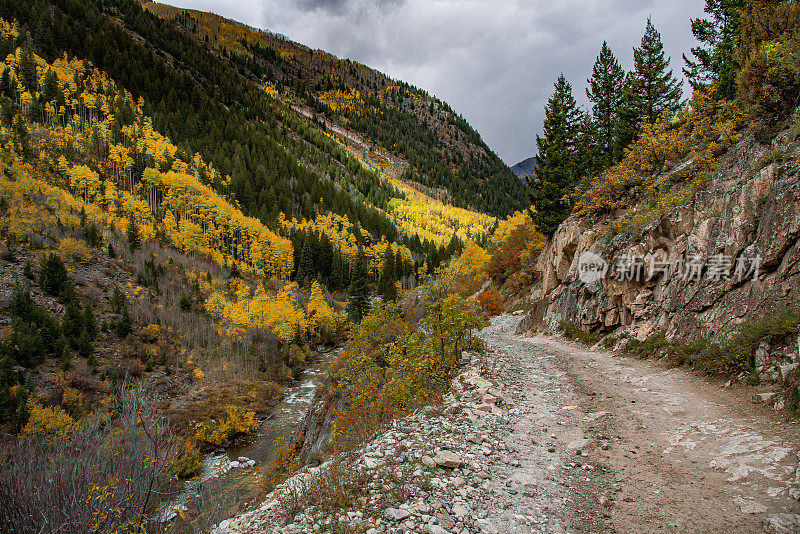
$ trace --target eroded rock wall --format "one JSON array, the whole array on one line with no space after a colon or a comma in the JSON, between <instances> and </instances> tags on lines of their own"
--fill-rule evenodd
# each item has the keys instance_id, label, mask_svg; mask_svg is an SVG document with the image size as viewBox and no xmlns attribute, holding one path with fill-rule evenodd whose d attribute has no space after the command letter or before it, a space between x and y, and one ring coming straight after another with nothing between
<instances>
[{"instance_id":1,"label":"eroded rock wall","mask_svg":"<svg viewBox=\"0 0 800 534\"><path fill-rule=\"evenodd\" d=\"M708 186L683 205L667 211L644 228L641 235L616 234L605 230L611 221L592 221L570 218L561 225L540 256L537 267L541 282L530 295L535 307L523 324L534 329L556 331L563 320L577 325L584 331L628 333L642 339L660 328L670 337L685 338L725 335L744 322L754 321L783 306L797 304L800 287L800 243L800 144L788 130L777 137L771 146L761 145L747 135L722 156ZM579 276L580 256L588 250L600 256L609 266L609 274L589 284ZM700 274L686 272L686 258L703 258ZM639 269L622 268L632 257L641 260ZM749 272L760 261L757 277ZM670 265L668 272L657 267ZM628 278L617 279L622 271ZM721 269L724 275L713 275ZM676 272L683 265L684 273Z\"/></svg>"}]
</instances>

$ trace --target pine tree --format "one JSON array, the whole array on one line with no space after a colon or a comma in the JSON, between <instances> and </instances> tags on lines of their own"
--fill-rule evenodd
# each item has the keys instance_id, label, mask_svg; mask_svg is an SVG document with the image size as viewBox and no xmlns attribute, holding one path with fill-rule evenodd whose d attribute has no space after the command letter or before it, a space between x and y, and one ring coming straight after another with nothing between
<instances>
[{"instance_id":1,"label":"pine tree","mask_svg":"<svg viewBox=\"0 0 800 534\"><path fill-rule=\"evenodd\" d=\"M34 60L30 41L22 47L19 63L19 70L23 87L32 93L35 91L37 84L36 64Z\"/></svg>"},{"instance_id":2,"label":"pine tree","mask_svg":"<svg viewBox=\"0 0 800 534\"><path fill-rule=\"evenodd\" d=\"M17 408L13 422L14 430L19 433L27 423L30 416L28 405L29 390L25 387L19 389L17 396Z\"/></svg>"},{"instance_id":3,"label":"pine tree","mask_svg":"<svg viewBox=\"0 0 800 534\"><path fill-rule=\"evenodd\" d=\"M327 235L323 234L319 241L319 251L317 255L317 269L319 278L324 281L329 281L332 274L334 254L333 246L330 239Z\"/></svg>"},{"instance_id":4,"label":"pine tree","mask_svg":"<svg viewBox=\"0 0 800 534\"><path fill-rule=\"evenodd\" d=\"M73 347L77 347L80 337L84 330L84 321L79 304L73 301L67 304L64 317L62 321L62 330L63 334L68 340Z\"/></svg>"},{"instance_id":5,"label":"pine tree","mask_svg":"<svg viewBox=\"0 0 800 534\"><path fill-rule=\"evenodd\" d=\"M395 264L395 258L390 247L387 246L383 260L383 266L380 279L379 292L381 295L384 302L396 300L397 296Z\"/></svg>"},{"instance_id":6,"label":"pine tree","mask_svg":"<svg viewBox=\"0 0 800 534\"><path fill-rule=\"evenodd\" d=\"M588 180L590 176L596 175L610 165L603 155L601 143L601 135L599 131L598 124L589 113L581 111L579 116L575 141L576 163L576 176L583 180Z\"/></svg>"},{"instance_id":7,"label":"pine tree","mask_svg":"<svg viewBox=\"0 0 800 534\"><path fill-rule=\"evenodd\" d=\"M128 311L127 305L122 306L122 315L120 319L116 325L116 330L117 336L123 339L127 337L132 331L132 326Z\"/></svg>"},{"instance_id":8,"label":"pine tree","mask_svg":"<svg viewBox=\"0 0 800 534\"><path fill-rule=\"evenodd\" d=\"M56 343L54 352L55 356L60 358L61 362L60 366L62 371L68 371L72 369L71 350L69 343L66 337L62 334Z\"/></svg>"},{"instance_id":9,"label":"pine tree","mask_svg":"<svg viewBox=\"0 0 800 534\"><path fill-rule=\"evenodd\" d=\"M123 308L126 304L126 297L124 293L120 290L118 286L115 286L110 301L111 308L114 313L121 313Z\"/></svg>"},{"instance_id":10,"label":"pine tree","mask_svg":"<svg viewBox=\"0 0 800 534\"><path fill-rule=\"evenodd\" d=\"M229 274L229 279L241 278L241 275L236 261L233 261L231 267Z\"/></svg>"},{"instance_id":11,"label":"pine tree","mask_svg":"<svg viewBox=\"0 0 800 534\"><path fill-rule=\"evenodd\" d=\"M654 123L664 109L675 111L679 108L682 93L680 85L669 66L671 58L665 56L660 34L649 19L639 48L634 48L634 70L627 75L623 90L623 105L620 111L620 128L618 132L621 146L625 147L635 139L639 132L639 126L641 122Z\"/></svg>"},{"instance_id":12,"label":"pine tree","mask_svg":"<svg viewBox=\"0 0 800 534\"><path fill-rule=\"evenodd\" d=\"M69 280L66 268L61 258L57 255L51 253L40 263L39 285L45 293L51 296L58 296L68 285Z\"/></svg>"},{"instance_id":13,"label":"pine tree","mask_svg":"<svg viewBox=\"0 0 800 534\"><path fill-rule=\"evenodd\" d=\"M331 286L332 290L337 291L344 289L347 285L346 282L346 278L344 260L340 255L334 254L332 261Z\"/></svg>"},{"instance_id":14,"label":"pine tree","mask_svg":"<svg viewBox=\"0 0 800 534\"><path fill-rule=\"evenodd\" d=\"M739 67L735 52L741 21L741 10L744 6L744 0L706 0L705 12L710 15L709 19L691 19L691 26L694 37L702 44L691 49L694 60L690 60L684 53L683 58L687 66L683 70L694 89L701 89L711 83L718 83L718 95L726 99L734 98L736 90L736 78Z\"/></svg>"},{"instance_id":15,"label":"pine tree","mask_svg":"<svg viewBox=\"0 0 800 534\"><path fill-rule=\"evenodd\" d=\"M129 246L131 253L141 247L142 240L139 228L132 215L129 219L127 230L127 237Z\"/></svg>"},{"instance_id":16,"label":"pine tree","mask_svg":"<svg viewBox=\"0 0 800 534\"><path fill-rule=\"evenodd\" d=\"M362 249L360 249L355 260L351 276L351 283L348 292L349 293L347 310L350 321L358 324L370 309L370 292L368 284L368 271L367 260Z\"/></svg>"},{"instance_id":17,"label":"pine tree","mask_svg":"<svg viewBox=\"0 0 800 534\"><path fill-rule=\"evenodd\" d=\"M300 256L300 260L298 266L296 278L298 284L305 286L309 278L313 278L315 276L314 267L314 262L312 246L308 235L305 236Z\"/></svg>"},{"instance_id":18,"label":"pine tree","mask_svg":"<svg viewBox=\"0 0 800 534\"><path fill-rule=\"evenodd\" d=\"M608 44L604 41L593 67L592 75L587 81L588 85L586 92L588 99L593 103L592 114L595 124L597 144L602 167L609 167L618 160L621 153L621 149L616 140L617 122L619 118L619 110L622 104L625 73Z\"/></svg>"},{"instance_id":19,"label":"pine tree","mask_svg":"<svg viewBox=\"0 0 800 534\"><path fill-rule=\"evenodd\" d=\"M92 306L91 304L87 304L84 309L83 320L83 326L86 331L89 335L90 339L93 340L96 338L98 329L96 324Z\"/></svg>"},{"instance_id":20,"label":"pine tree","mask_svg":"<svg viewBox=\"0 0 800 534\"><path fill-rule=\"evenodd\" d=\"M399 248L398 248L396 252L395 259L395 275L399 280L405 273L403 259L402 255Z\"/></svg>"},{"instance_id":21,"label":"pine tree","mask_svg":"<svg viewBox=\"0 0 800 534\"><path fill-rule=\"evenodd\" d=\"M545 108L543 136L537 136L538 153L537 157L538 165L533 179L528 182L530 202L535 206L534 223L546 235L552 235L558 226L570 214L570 205L562 198L567 194L575 183L577 170L576 141L579 113L572 91L572 86L561 73L554 85L555 89Z\"/></svg>"},{"instance_id":22,"label":"pine tree","mask_svg":"<svg viewBox=\"0 0 800 534\"><path fill-rule=\"evenodd\" d=\"M94 354L94 348L91 337L88 332L84 330L81 335L78 341L77 348L78 354L82 357L87 359L91 358Z\"/></svg>"}]
</instances>

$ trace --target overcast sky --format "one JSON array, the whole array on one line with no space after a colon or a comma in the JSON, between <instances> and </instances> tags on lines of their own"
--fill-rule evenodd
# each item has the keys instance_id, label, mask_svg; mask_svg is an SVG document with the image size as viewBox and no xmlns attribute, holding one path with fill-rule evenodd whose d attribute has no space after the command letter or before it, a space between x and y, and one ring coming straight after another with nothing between
<instances>
[{"instance_id":1,"label":"overcast sky","mask_svg":"<svg viewBox=\"0 0 800 534\"><path fill-rule=\"evenodd\" d=\"M585 104L585 82L603 40L607 40L625 68L631 67L633 46L638 45L649 15L660 32L676 75L681 78L682 54L693 45L688 19L702 15L703 0L236 0L164 0L175 5L209 11L255 26L283 34L291 39L360 62L422 88L446 101L479 131L487 143L509 166L536 153L535 135L541 132L544 106L559 72L563 72L573 85L579 103Z\"/></svg>"}]
</instances>

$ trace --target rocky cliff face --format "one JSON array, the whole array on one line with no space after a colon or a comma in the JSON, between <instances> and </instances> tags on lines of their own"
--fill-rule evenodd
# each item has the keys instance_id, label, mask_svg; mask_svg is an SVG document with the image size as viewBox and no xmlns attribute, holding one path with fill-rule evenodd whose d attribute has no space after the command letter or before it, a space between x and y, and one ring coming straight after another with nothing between
<instances>
[{"instance_id":1,"label":"rocky cliff face","mask_svg":"<svg viewBox=\"0 0 800 534\"><path fill-rule=\"evenodd\" d=\"M644 228L639 236L608 231L610 221L590 221L570 218L561 225L540 256L537 267L541 282L530 295L535 307L519 328L555 331L564 320L588 332L627 334L643 339L660 328L669 336L687 340L701 334L712 337L728 334L740 324L756 320L777 309L797 303L800 280L798 265L800 258L800 142L796 131L786 130L769 145L762 145L747 133L721 157L708 185L685 204L663 213ZM589 257L587 251L597 255L608 265L608 273L596 280L580 275ZM797 346L782 360L797 362Z\"/></svg>"}]
</instances>

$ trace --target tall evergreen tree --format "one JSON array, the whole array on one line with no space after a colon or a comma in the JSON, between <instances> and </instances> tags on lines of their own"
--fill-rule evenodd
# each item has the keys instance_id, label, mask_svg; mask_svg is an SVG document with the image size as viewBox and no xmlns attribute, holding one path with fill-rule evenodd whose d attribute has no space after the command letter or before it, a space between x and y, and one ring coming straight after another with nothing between
<instances>
[{"instance_id":1,"label":"tall evergreen tree","mask_svg":"<svg viewBox=\"0 0 800 534\"><path fill-rule=\"evenodd\" d=\"M33 57L31 42L27 42L22 48L19 63L19 70L23 87L32 93L36 88L38 79L36 69L36 64Z\"/></svg>"},{"instance_id":2,"label":"tall evergreen tree","mask_svg":"<svg viewBox=\"0 0 800 534\"><path fill-rule=\"evenodd\" d=\"M132 215L129 219L128 227L126 232L130 251L132 252L136 250L141 247L142 240L139 228Z\"/></svg>"},{"instance_id":3,"label":"tall evergreen tree","mask_svg":"<svg viewBox=\"0 0 800 534\"><path fill-rule=\"evenodd\" d=\"M621 146L627 146L635 139L639 132L639 126L641 122L654 123L664 109L675 111L679 108L682 94L680 84L669 67L671 59L665 55L660 35L648 17L646 28L639 47L634 49L634 70L627 74L623 90L623 105L620 111L620 129L618 133Z\"/></svg>"},{"instance_id":4,"label":"tall evergreen tree","mask_svg":"<svg viewBox=\"0 0 800 534\"><path fill-rule=\"evenodd\" d=\"M330 284L331 290L338 291L347 287L344 260L339 254L334 254L332 260L331 279Z\"/></svg>"},{"instance_id":5,"label":"tall evergreen tree","mask_svg":"<svg viewBox=\"0 0 800 534\"><path fill-rule=\"evenodd\" d=\"M554 85L555 89L545 108L545 117L542 137L537 135L538 163L533 179L528 182L530 200L536 210L533 216L534 222L544 235L552 235L558 226L570 214L570 207L563 197L568 194L575 182L577 171L576 138L580 114L572 92L572 86L561 73Z\"/></svg>"},{"instance_id":6,"label":"tall evergreen tree","mask_svg":"<svg viewBox=\"0 0 800 534\"><path fill-rule=\"evenodd\" d=\"M744 6L744 0L707 0L704 11L711 17L706 19L698 18L691 20L692 34L702 44L691 49L694 60L690 60L684 53L683 58L686 64L682 71L695 89L700 89L711 83L718 82L718 95L729 100L735 96L736 86L736 78L739 66L735 53L736 43L741 23L741 10Z\"/></svg>"},{"instance_id":7,"label":"tall evergreen tree","mask_svg":"<svg viewBox=\"0 0 800 534\"><path fill-rule=\"evenodd\" d=\"M577 179L588 180L590 176L596 175L610 165L603 156L600 131L597 123L590 114L581 110L579 113L575 140L576 162L576 173L575 175Z\"/></svg>"},{"instance_id":8,"label":"tall evergreen tree","mask_svg":"<svg viewBox=\"0 0 800 534\"><path fill-rule=\"evenodd\" d=\"M349 319L355 323L359 323L369 310L370 306L370 292L368 284L368 267L366 257L362 249L360 249L355 260L351 276L351 283L348 292L349 293L347 310Z\"/></svg>"},{"instance_id":9,"label":"tall evergreen tree","mask_svg":"<svg viewBox=\"0 0 800 534\"><path fill-rule=\"evenodd\" d=\"M391 301L397 299L397 290L396 285L397 277L395 269L395 256L392 252L391 248L387 246L383 259L383 266L380 279L379 292L381 294L383 301Z\"/></svg>"},{"instance_id":10,"label":"tall evergreen tree","mask_svg":"<svg viewBox=\"0 0 800 534\"><path fill-rule=\"evenodd\" d=\"M597 144L599 152L600 164L604 167L608 167L618 160L621 151L616 138L619 110L622 104L625 73L608 44L604 41L594 64L591 77L587 81L588 85L586 92L588 99L593 103L592 110L592 116L595 124Z\"/></svg>"},{"instance_id":11,"label":"tall evergreen tree","mask_svg":"<svg viewBox=\"0 0 800 534\"><path fill-rule=\"evenodd\" d=\"M299 284L305 285L308 279L315 276L313 252L311 243L308 235L306 235L303 244L297 271L296 279Z\"/></svg>"},{"instance_id":12,"label":"tall evergreen tree","mask_svg":"<svg viewBox=\"0 0 800 534\"><path fill-rule=\"evenodd\" d=\"M399 248L398 249L395 256L395 276L399 279L406 274L404 267L403 258Z\"/></svg>"},{"instance_id":13,"label":"tall evergreen tree","mask_svg":"<svg viewBox=\"0 0 800 534\"><path fill-rule=\"evenodd\" d=\"M62 328L63 334L68 340L73 347L77 347L79 339L85 329L84 326L84 318L80 306L77 302L69 302L66 306L65 314L62 323Z\"/></svg>"}]
</instances>

